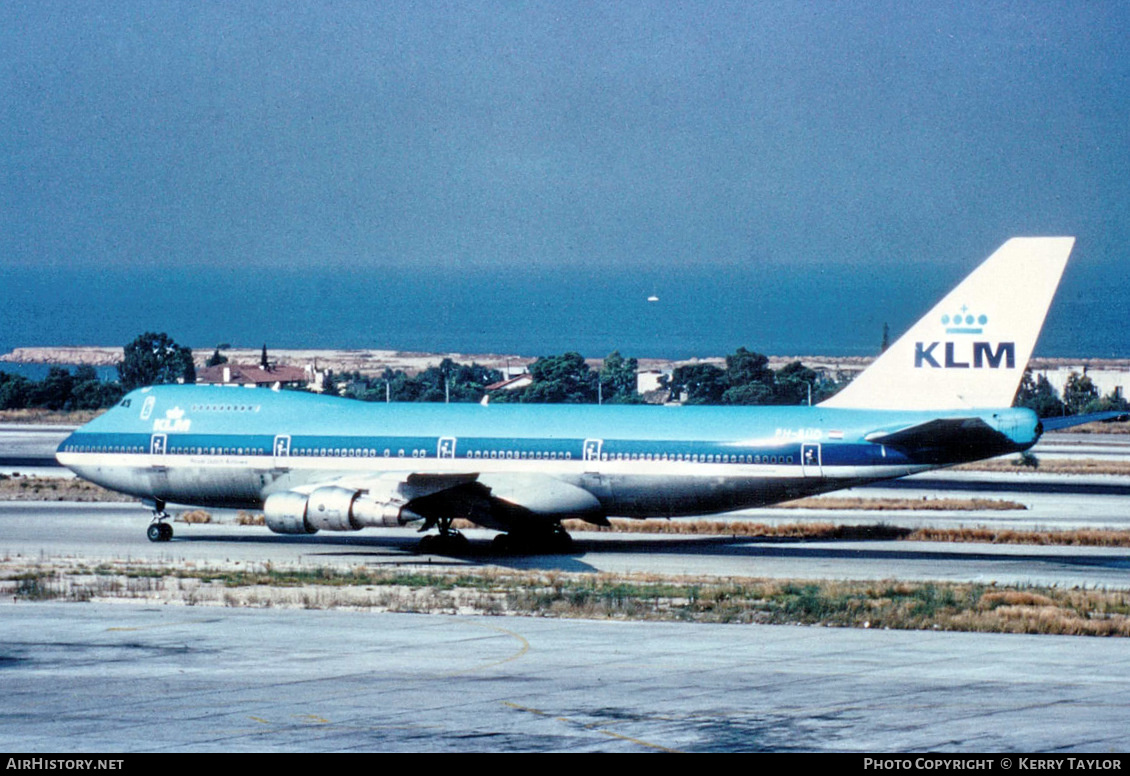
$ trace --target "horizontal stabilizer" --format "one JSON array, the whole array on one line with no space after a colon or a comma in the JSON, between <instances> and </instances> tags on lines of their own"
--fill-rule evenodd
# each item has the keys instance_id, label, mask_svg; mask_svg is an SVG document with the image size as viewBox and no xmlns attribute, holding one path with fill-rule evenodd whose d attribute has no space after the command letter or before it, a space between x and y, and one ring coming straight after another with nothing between
<instances>
[{"instance_id":1,"label":"horizontal stabilizer","mask_svg":"<svg viewBox=\"0 0 1130 776\"><path fill-rule=\"evenodd\" d=\"M1130 420L1130 413L1123 411L1105 411L1080 415L1047 417L1040 420L1044 431L1053 431L1093 422L1109 422Z\"/></svg>"},{"instance_id":2,"label":"horizontal stabilizer","mask_svg":"<svg viewBox=\"0 0 1130 776\"><path fill-rule=\"evenodd\" d=\"M870 442L904 450L919 456L930 451L941 453L947 458L961 458L966 450L973 456L979 452L997 449L1010 449L1013 443L1006 435L993 428L980 417L935 419L895 430L880 430L866 435L865 439Z\"/></svg>"}]
</instances>

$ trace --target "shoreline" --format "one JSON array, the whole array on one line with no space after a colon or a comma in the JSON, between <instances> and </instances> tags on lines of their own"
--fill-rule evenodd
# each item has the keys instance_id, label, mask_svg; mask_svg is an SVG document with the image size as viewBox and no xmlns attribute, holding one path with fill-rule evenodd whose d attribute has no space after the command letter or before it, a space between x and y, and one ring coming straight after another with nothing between
<instances>
[{"instance_id":1,"label":"shoreline","mask_svg":"<svg viewBox=\"0 0 1130 776\"><path fill-rule=\"evenodd\" d=\"M537 360L536 356L490 353L441 353L375 349L278 349L268 349L268 355L273 362L298 366L315 363L319 368L328 368L337 373L357 371L364 375L378 375L387 368L414 374L438 365L445 357L460 363L475 363L502 371L527 368ZM56 365L87 365L99 367L114 367L123 357L123 347L91 346L38 346L16 348L0 356L0 363ZM830 371L859 372L875 360L872 356L769 355L770 367L776 369L798 360L812 368L823 368ZM1080 367L1099 370L1130 371L1130 358L1055 358L1033 357L1029 366L1035 371ZM726 356L706 356L688 359L637 358L640 371L666 371L685 365L707 363L724 366ZM222 351L232 364L258 364L262 348L232 348ZM213 352L213 348L193 349L195 365L201 369ZM591 367L599 368L604 358L585 358Z\"/></svg>"}]
</instances>

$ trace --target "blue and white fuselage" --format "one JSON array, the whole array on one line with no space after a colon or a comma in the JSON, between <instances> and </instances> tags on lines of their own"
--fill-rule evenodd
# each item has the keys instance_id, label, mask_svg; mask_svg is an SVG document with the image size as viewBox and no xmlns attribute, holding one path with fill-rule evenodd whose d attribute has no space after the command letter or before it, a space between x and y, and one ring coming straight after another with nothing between
<instances>
[{"instance_id":1,"label":"blue and white fuselage","mask_svg":"<svg viewBox=\"0 0 1130 776\"><path fill-rule=\"evenodd\" d=\"M1019 238L1008 241L844 390L818 407L656 407L652 406L371 404L309 394L223 387L161 386L132 391L119 405L74 433L58 448L57 459L84 478L153 503L161 517L166 503L263 509L269 528L285 534L423 522L447 533L454 517L511 533L559 531L562 518L578 518L601 524L609 518L696 515L763 505L1030 448L1043 430L1031 410L1009 408L1073 243L1070 238ZM172 532L164 523L150 529L150 538L167 539Z\"/></svg>"},{"instance_id":2,"label":"blue and white fuselage","mask_svg":"<svg viewBox=\"0 0 1130 776\"><path fill-rule=\"evenodd\" d=\"M659 407L645 406L372 404L308 394L200 386L161 386L132 392L117 407L72 434L59 448L58 459L85 479L145 499L196 505L260 508L271 494L339 480L375 478L400 481L412 476L474 475L477 481L496 483L533 477L554 479L590 493L600 507L588 502L579 514L634 517L691 515L762 505L984 457L1028 449L1038 438L1037 417L1026 409L1006 409L975 414L841 410L818 407ZM950 417L981 420L986 430L974 445L891 445L867 438ZM543 512L571 517L567 508Z\"/></svg>"}]
</instances>

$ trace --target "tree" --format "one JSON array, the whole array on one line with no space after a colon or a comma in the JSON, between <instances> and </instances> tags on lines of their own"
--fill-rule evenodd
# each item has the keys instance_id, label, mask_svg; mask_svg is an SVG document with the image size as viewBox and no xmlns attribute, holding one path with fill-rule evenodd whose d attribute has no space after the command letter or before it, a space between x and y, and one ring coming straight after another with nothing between
<instances>
[{"instance_id":1,"label":"tree","mask_svg":"<svg viewBox=\"0 0 1130 776\"><path fill-rule=\"evenodd\" d=\"M882 337L880 353L884 352L888 349L890 344L889 333L889 327L888 323L884 322L882 330Z\"/></svg>"},{"instance_id":2,"label":"tree","mask_svg":"<svg viewBox=\"0 0 1130 776\"><path fill-rule=\"evenodd\" d=\"M1098 401L1099 393L1092 380L1085 373L1081 375L1075 372L1070 372L1063 391L1063 402L1066 407L1067 413L1072 415L1084 412L1090 403Z\"/></svg>"},{"instance_id":3,"label":"tree","mask_svg":"<svg viewBox=\"0 0 1130 776\"><path fill-rule=\"evenodd\" d=\"M474 363L469 365L455 362L445 358L439 367L433 367L421 374L421 379L433 370L437 371L436 384L442 395L436 400L445 401L449 392L451 402L479 402L484 395L486 386L502 380L502 372ZM444 380L446 380L448 390L444 393Z\"/></svg>"},{"instance_id":4,"label":"tree","mask_svg":"<svg viewBox=\"0 0 1130 776\"><path fill-rule=\"evenodd\" d=\"M673 399L680 400L687 404L721 404L723 394L727 389L726 372L713 364L704 363L680 366L673 371L669 384Z\"/></svg>"},{"instance_id":5,"label":"tree","mask_svg":"<svg viewBox=\"0 0 1130 776\"><path fill-rule=\"evenodd\" d=\"M150 385L196 381L191 349L178 345L165 333L145 332L125 347L124 358L118 365L119 378L123 391L127 392L136 388Z\"/></svg>"},{"instance_id":6,"label":"tree","mask_svg":"<svg viewBox=\"0 0 1130 776\"><path fill-rule=\"evenodd\" d=\"M776 395L774 374L768 365L768 357L760 353L750 351L741 346L734 354L726 357L727 368L725 374L725 379L729 386L721 398L722 403L729 404L758 405L774 403Z\"/></svg>"},{"instance_id":7,"label":"tree","mask_svg":"<svg viewBox=\"0 0 1130 776\"><path fill-rule=\"evenodd\" d=\"M1085 412L1118 411L1125 411L1130 410L1130 402L1122 394L1120 386L1115 386L1109 394L1093 402L1085 408Z\"/></svg>"},{"instance_id":8,"label":"tree","mask_svg":"<svg viewBox=\"0 0 1130 776\"><path fill-rule=\"evenodd\" d=\"M438 365L429 368L410 378L404 371L386 368L380 377L368 378L357 372L339 375L337 379L339 387L344 383L347 397L373 402L384 402L387 396L390 400L400 402L443 402L450 396L450 402L479 402L485 393L485 387L502 379L500 372L475 363L468 365L445 359Z\"/></svg>"},{"instance_id":9,"label":"tree","mask_svg":"<svg viewBox=\"0 0 1130 776\"><path fill-rule=\"evenodd\" d=\"M819 376L815 371L805 366L799 361L793 361L776 372L776 393L774 403L784 405L800 405L808 403L810 388L813 403L817 403L820 399L818 386Z\"/></svg>"},{"instance_id":10,"label":"tree","mask_svg":"<svg viewBox=\"0 0 1130 776\"><path fill-rule=\"evenodd\" d=\"M221 365L228 362L228 358L219 352L221 348L217 347L207 361L205 366L209 367Z\"/></svg>"},{"instance_id":11,"label":"tree","mask_svg":"<svg viewBox=\"0 0 1130 776\"><path fill-rule=\"evenodd\" d=\"M601 389L600 398L605 403L641 403L642 399L637 392L637 382L638 362L636 358L624 359L618 351L614 351L605 358L599 373L599 380Z\"/></svg>"},{"instance_id":12,"label":"tree","mask_svg":"<svg viewBox=\"0 0 1130 776\"><path fill-rule=\"evenodd\" d=\"M1040 418L1047 417L1060 416L1064 414L1065 408L1054 388L1047 379L1045 375L1039 375L1037 379L1033 380L1031 370L1026 368L1014 403L1015 407L1025 407L1033 410Z\"/></svg>"},{"instance_id":13,"label":"tree","mask_svg":"<svg viewBox=\"0 0 1130 776\"><path fill-rule=\"evenodd\" d=\"M27 378L23 376L0 371L0 410L7 409L22 409L30 406L31 398L35 384Z\"/></svg>"},{"instance_id":14,"label":"tree","mask_svg":"<svg viewBox=\"0 0 1130 776\"><path fill-rule=\"evenodd\" d=\"M597 376L585 362L582 356L574 351L557 356L542 356L529 367L533 382L519 393L517 400L526 403L595 403L597 399Z\"/></svg>"},{"instance_id":15,"label":"tree","mask_svg":"<svg viewBox=\"0 0 1130 776\"><path fill-rule=\"evenodd\" d=\"M74 383L73 377L68 369L58 366L51 366L47 376L34 387L31 398L31 405L53 410L64 409L70 400Z\"/></svg>"},{"instance_id":16,"label":"tree","mask_svg":"<svg viewBox=\"0 0 1130 776\"><path fill-rule=\"evenodd\" d=\"M75 373L74 382L71 398L68 404L68 409L81 410L93 410L113 406L124 395L120 384L116 382L107 382L100 380L94 370L89 368L94 378L90 379L82 371L84 367L79 367Z\"/></svg>"},{"instance_id":17,"label":"tree","mask_svg":"<svg viewBox=\"0 0 1130 776\"><path fill-rule=\"evenodd\" d=\"M269 369L269 364L266 344L264 342L262 349L260 365L262 369L267 370Z\"/></svg>"}]
</instances>

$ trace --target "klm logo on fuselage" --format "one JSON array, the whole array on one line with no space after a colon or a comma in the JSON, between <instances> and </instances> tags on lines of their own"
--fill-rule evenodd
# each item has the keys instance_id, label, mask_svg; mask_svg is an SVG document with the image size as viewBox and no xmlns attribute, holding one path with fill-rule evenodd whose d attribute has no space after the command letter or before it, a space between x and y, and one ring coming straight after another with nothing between
<instances>
[{"instance_id":1,"label":"klm logo on fuselage","mask_svg":"<svg viewBox=\"0 0 1130 776\"><path fill-rule=\"evenodd\" d=\"M914 367L919 368L926 366L932 368L988 368L997 369L1003 365L1007 369L1015 369L1015 342L998 342L994 350L993 344L988 342L973 342L970 354L968 342L932 342L927 345L921 342L915 342ZM944 345L942 353L935 351L940 345Z\"/></svg>"},{"instance_id":2,"label":"klm logo on fuselage","mask_svg":"<svg viewBox=\"0 0 1130 776\"><path fill-rule=\"evenodd\" d=\"M166 417L162 418L154 419L153 428L153 432L186 432L190 430L192 421L184 417L184 411L177 407L166 411Z\"/></svg>"}]
</instances>

